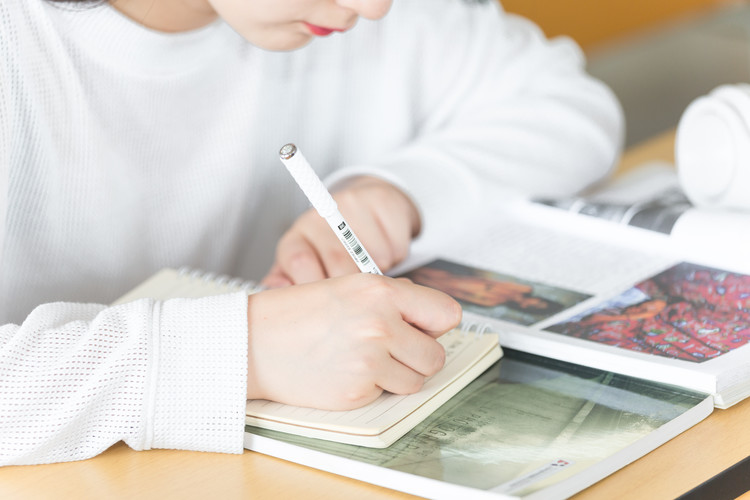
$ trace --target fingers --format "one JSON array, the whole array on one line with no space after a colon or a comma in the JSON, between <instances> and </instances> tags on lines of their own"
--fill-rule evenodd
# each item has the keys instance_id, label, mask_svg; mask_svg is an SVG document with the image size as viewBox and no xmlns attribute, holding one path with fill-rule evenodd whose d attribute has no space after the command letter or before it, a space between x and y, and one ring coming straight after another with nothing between
<instances>
[{"instance_id":1,"label":"fingers","mask_svg":"<svg viewBox=\"0 0 750 500\"><path fill-rule=\"evenodd\" d=\"M327 274L315 248L300 232L294 230L287 233L282 239L277 247L276 262L275 267L281 270L286 277L293 283L298 284L312 282L326 278Z\"/></svg>"},{"instance_id":2,"label":"fingers","mask_svg":"<svg viewBox=\"0 0 750 500\"><path fill-rule=\"evenodd\" d=\"M402 317L405 321L422 331L434 337L438 337L447 331L458 326L462 318L462 309L459 303L448 295L435 289L415 284L407 279L399 278L390 281L396 296L395 303L398 304Z\"/></svg>"},{"instance_id":3,"label":"fingers","mask_svg":"<svg viewBox=\"0 0 750 500\"><path fill-rule=\"evenodd\" d=\"M443 367L445 355L444 350L440 344L429 336L415 330L413 334L421 337L424 343L420 348L421 352L410 352L406 349L401 348L404 339L400 338L392 343L391 349L383 348L373 349L369 345L370 355L360 359L360 368L352 371L348 378L350 385L348 391L342 392L345 396L334 404L338 409L349 409L356 408L374 401L384 390L396 394L410 394L418 392L423 386L426 378L435 374ZM403 354L403 361L393 357L399 353Z\"/></svg>"},{"instance_id":4,"label":"fingers","mask_svg":"<svg viewBox=\"0 0 750 500\"><path fill-rule=\"evenodd\" d=\"M406 257L413 237L416 233L413 214L416 210L401 192L381 181L374 182L369 180L356 184L356 188L347 189L335 194L340 209L350 221L360 239L365 245L368 251L380 268L386 270L397 264Z\"/></svg>"},{"instance_id":5,"label":"fingers","mask_svg":"<svg viewBox=\"0 0 750 500\"><path fill-rule=\"evenodd\" d=\"M277 248L275 268L279 269L290 281L296 284L308 283L330 277L335 277L358 272L358 267L326 222L316 212L308 212L302 216L289 232L283 236Z\"/></svg>"},{"instance_id":6,"label":"fingers","mask_svg":"<svg viewBox=\"0 0 750 500\"><path fill-rule=\"evenodd\" d=\"M380 314L379 318L388 318L388 312L381 312L377 306L384 303L394 307L398 318L393 321L377 322L372 323L372 331L364 336L368 338L382 337L384 341L384 351L390 359L381 362L380 368L372 372L378 386L385 390L400 394L413 393L420 389L426 377L432 376L442 368L445 362L445 350L435 339L444 333L456 327L461 322L462 312L460 305L451 297L439 291L411 283L407 280L367 275L361 275L362 289L354 292L373 305L372 311Z\"/></svg>"},{"instance_id":7,"label":"fingers","mask_svg":"<svg viewBox=\"0 0 750 500\"><path fill-rule=\"evenodd\" d=\"M392 332L393 340L388 347L389 354L400 365L410 371L420 379L434 375L443 367L445 360L445 349L433 337L404 323ZM387 372L389 385L381 385L382 388L393 392L402 393L403 389L394 391L393 384L397 384L399 380L392 380L391 371Z\"/></svg>"},{"instance_id":8,"label":"fingers","mask_svg":"<svg viewBox=\"0 0 750 500\"><path fill-rule=\"evenodd\" d=\"M380 372L379 377L376 382L378 388L395 394L412 394L417 392L423 387L426 376L395 360L393 360L387 365L387 369Z\"/></svg>"},{"instance_id":9,"label":"fingers","mask_svg":"<svg viewBox=\"0 0 750 500\"><path fill-rule=\"evenodd\" d=\"M267 275L261 280L261 285L267 288L280 288L292 285L293 283L291 279L286 275L278 264L275 264L269 271Z\"/></svg>"},{"instance_id":10,"label":"fingers","mask_svg":"<svg viewBox=\"0 0 750 500\"><path fill-rule=\"evenodd\" d=\"M444 365L445 353L442 347L434 338L457 325L461 316L460 306L451 298L441 292L402 280L362 273L302 285L269 290L248 297L248 398L264 398L296 405L332 409L356 408L376 399L382 390L400 394L414 393L421 388L425 378L435 374Z\"/></svg>"},{"instance_id":11,"label":"fingers","mask_svg":"<svg viewBox=\"0 0 750 500\"><path fill-rule=\"evenodd\" d=\"M412 239L419 231L420 221L416 207L406 195L394 186L380 179L363 177L351 182L347 187L334 195L340 210L378 266L385 272L407 256ZM358 267L324 219L313 210L307 210L294 224L278 243L274 267L264 281L269 287L273 283L307 283L328 277L335 277L358 272Z\"/></svg>"}]
</instances>

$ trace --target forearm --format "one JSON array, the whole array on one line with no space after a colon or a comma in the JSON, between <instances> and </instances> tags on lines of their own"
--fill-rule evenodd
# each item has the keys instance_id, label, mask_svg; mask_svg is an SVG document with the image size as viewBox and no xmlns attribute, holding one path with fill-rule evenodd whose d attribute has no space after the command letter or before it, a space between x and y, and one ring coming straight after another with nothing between
<instances>
[{"instance_id":1,"label":"forearm","mask_svg":"<svg viewBox=\"0 0 750 500\"><path fill-rule=\"evenodd\" d=\"M110 308L89 304L46 304L35 309L22 325L0 326L0 415L0 465L44 463L85 459L96 455L121 439L135 449L174 448L209 451L238 452L242 450L246 373L246 300L243 294L213 298L159 302L143 300Z\"/></svg>"},{"instance_id":2,"label":"forearm","mask_svg":"<svg viewBox=\"0 0 750 500\"><path fill-rule=\"evenodd\" d=\"M420 210L426 234L450 231L481 204L484 196L495 188L511 189L530 196L568 195L586 187L607 175L616 163L623 139L623 118L618 102L609 89L585 73L583 54L570 40L546 40L538 29L525 20L497 14L493 8L461 11L468 18L454 21L470 23L471 29L458 31L457 36L446 43L438 37L426 40L420 73L424 73L418 93L421 97L419 127L412 138L390 153L366 165L343 169L327 180L332 184L350 175L378 175L397 185L414 200Z\"/></svg>"}]
</instances>

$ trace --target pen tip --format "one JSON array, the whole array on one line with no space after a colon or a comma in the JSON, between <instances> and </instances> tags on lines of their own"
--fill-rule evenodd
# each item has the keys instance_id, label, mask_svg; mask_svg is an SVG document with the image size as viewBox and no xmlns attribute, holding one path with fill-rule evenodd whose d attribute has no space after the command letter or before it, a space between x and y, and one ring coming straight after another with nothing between
<instances>
[{"instance_id":1,"label":"pen tip","mask_svg":"<svg viewBox=\"0 0 750 500\"><path fill-rule=\"evenodd\" d=\"M279 152L279 156L284 160L288 160L295 155L297 151L297 147L292 143L288 143L281 148Z\"/></svg>"}]
</instances>

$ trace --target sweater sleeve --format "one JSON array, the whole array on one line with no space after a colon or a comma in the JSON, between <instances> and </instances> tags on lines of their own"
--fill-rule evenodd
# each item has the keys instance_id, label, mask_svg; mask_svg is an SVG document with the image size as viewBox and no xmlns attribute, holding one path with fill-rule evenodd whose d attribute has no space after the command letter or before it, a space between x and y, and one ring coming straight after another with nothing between
<instances>
[{"instance_id":1,"label":"sweater sleeve","mask_svg":"<svg viewBox=\"0 0 750 500\"><path fill-rule=\"evenodd\" d=\"M547 40L539 29L528 20L501 12L496 2L475 3L446 0L431 2L415 2L423 12L420 18L413 13L402 17L421 20L410 24L419 41L411 56L419 63L419 76L411 81L420 97L422 116L413 140L373 164L347 167L326 180L331 185L353 175L374 175L383 177L403 189L416 203L422 215L423 236L449 234L460 225L462 219L479 208L484 198L507 188L532 196L567 196L605 177L616 163L623 140L623 116L617 99L605 85L586 74L583 53L570 39ZM390 39L404 40L393 33Z\"/></svg>"},{"instance_id":2,"label":"sweater sleeve","mask_svg":"<svg viewBox=\"0 0 750 500\"><path fill-rule=\"evenodd\" d=\"M0 465L35 464L79 460L95 456L121 440L134 449L164 448L238 453L242 451L247 372L247 295L242 293L195 299L174 299L162 302L144 299L113 307L89 304L53 303L39 306L20 325L6 324L0 328Z\"/></svg>"},{"instance_id":3,"label":"sweater sleeve","mask_svg":"<svg viewBox=\"0 0 750 500\"><path fill-rule=\"evenodd\" d=\"M14 35L4 3L0 3L0 25L6 33L0 37L0 262L2 262L2 254L4 246L8 199L9 172L10 168L11 132L14 128L15 115L11 111L11 93L9 87L12 59L18 55L11 48L10 39Z\"/></svg>"}]
</instances>

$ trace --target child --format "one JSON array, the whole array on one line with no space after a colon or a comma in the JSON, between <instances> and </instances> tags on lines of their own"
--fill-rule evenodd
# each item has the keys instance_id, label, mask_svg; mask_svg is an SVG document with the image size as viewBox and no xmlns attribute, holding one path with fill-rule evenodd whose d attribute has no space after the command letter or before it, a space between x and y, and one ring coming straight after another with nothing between
<instances>
[{"instance_id":1,"label":"child","mask_svg":"<svg viewBox=\"0 0 750 500\"><path fill-rule=\"evenodd\" d=\"M402 280L359 274L326 224L317 216L279 162L277 151L286 142L295 142L335 193L340 209L384 271L404 258L415 238L428 247L451 235L480 203L488 187L505 186L539 195L569 194L600 178L615 164L622 131L621 113L610 91L584 74L581 53L569 40L547 41L529 22L502 13L495 2L460 0L321 0L131 0L101 1L0 0L0 326L0 464L25 464L87 459L122 439L137 450L162 447L241 453L245 398L266 398L292 404L337 409L360 407L385 390L410 394L442 366L444 351L434 339L460 322L460 306L446 295ZM239 294L192 300L141 300L115 307L106 305L161 267L185 265L245 278L262 278L271 289L248 298Z\"/></svg>"}]
</instances>

